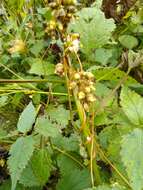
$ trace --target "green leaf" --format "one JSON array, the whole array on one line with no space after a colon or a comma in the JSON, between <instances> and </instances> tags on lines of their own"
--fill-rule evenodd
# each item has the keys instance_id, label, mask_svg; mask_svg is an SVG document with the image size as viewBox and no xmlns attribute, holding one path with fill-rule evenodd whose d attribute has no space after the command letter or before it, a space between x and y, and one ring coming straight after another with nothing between
<instances>
[{"instance_id":1,"label":"green leaf","mask_svg":"<svg viewBox=\"0 0 143 190\"><path fill-rule=\"evenodd\" d=\"M132 49L138 45L138 41L137 38L133 37L135 36L127 35L123 35L119 37L119 42L125 47L129 49Z\"/></svg>"},{"instance_id":2,"label":"green leaf","mask_svg":"<svg viewBox=\"0 0 143 190\"><path fill-rule=\"evenodd\" d=\"M77 14L78 18L77 20L73 20L69 25L69 26L68 30L76 32L80 34L80 39L82 44L83 44L82 50L88 57L92 51L96 48L99 48L108 43L113 31L114 31L115 27L114 20L112 19L106 19L103 12L98 8L94 7L90 8L84 8L80 11Z\"/></svg>"},{"instance_id":3,"label":"green leaf","mask_svg":"<svg viewBox=\"0 0 143 190\"><path fill-rule=\"evenodd\" d=\"M17 127L19 132L26 133L33 128L32 127L32 126L35 121L36 116L36 112L34 107L31 101L24 110L20 116L19 120L18 121Z\"/></svg>"},{"instance_id":4,"label":"green leaf","mask_svg":"<svg viewBox=\"0 0 143 190\"><path fill-rule=\"evenodd\" d=\"M11 188L11 181L9 180L5 180L7 181L3 181L5 182L0 185L0 190L10 190ZM15 190L41 190L43 189L41 187L27 188L25 189L25 187L19 184L18 184Z\"/></svg>"},{"instance_id":5,"label":"green leaf","mask_svg":"<svg viewBox=\"0 0 143 190\"><path fill-rule=\"evenodd\" d=\"M41 52L44 47L44 41L42 40L38 40L40 41L36 41L34 45L30 48L31 53L32 53L36 56L40 55L38 54L41 53Z\"/></svg>"},{"instance_id":6,"label":"green leaf","mask_svg":"<svg viewBox=\"0 0 143 190\"><path fill-rule=\"evenodd\" d=\"M128 134L123 136L123 139L121 145L122 149L121 150L121 157L124 164L126 168L127 173L133 190L142 190L143 188L143 131L140 129L135 129L130 133Z\"/></svg>"},{"instance_id":7,"label":"green leaf","mask_svg":"<svg viewBox=\"0 0 143 190\"><path fill-rule=\"evenodd\" d=\"M53 123L52 125L51 121L47 118L43 117L40 118L39 117L36 123L36 127L35 128L38 133L46 137L54 137L56 138L58 136L59 132L58 126L57 128Z\"/></svg>"},{"instance_id":8,"label":"green leaf","mask_svg":"<svg viewBox=\"0 0 143 190\"><path fill-rule=\"evenodd\" d=\"M47 61L45 61L37 58L32 60L35 62L33 62L30 70L29 71L30 74L35 74L40 76L43 75L49 75L54 74L55 68L54 64L52 64Z\"/></svg>"},{"instance_id":9,"label":"green leaf","mask_svg":"<svg viewBox=\"0 0 143 190\"><path fill-rule=\"evenodd\" d=\"M83 190L127 190L125 187L121 186L117 183L110 185L103 185L96 187L85 189Z\"/></svg>"},{"instance_id":10,"label":"green leaf","mask_svg":"<svg viewBox=\"0 0 143 190\"><path fill-rule=\"evenodd\" d=\"M121 93L120 97L121 101L120 103L121 103L122 108L124 112L132 123L136 125L142 125L143 123L143 98L139 95L133 91L132 91L128 88L127 87L123 87Z\"/></svg>"},{"instance_id":11,"label":"green leaf","mask_svg":"<svg viewBox=\"0 0 143 190\"><path fill-rule=\"evenodd\" d=\"M76 170L69 171L69 172L65 174L59 182L58 182L56 190L83 190L83 189L88 187L91 186L90 181L91 181L89 172L87 171L89 170L83 170L81 171L76 169Z\"/></svg>"},{"instance_id":12,"label":"green leaf","mask_svg":"<svg viewBox=\"0 0 143 190\"><path fill-rule=\"evenodd\" d=\"M1 97L0 98L0 107L1 107L5 106L8 102L8 96L3 96Z\"/></svg>"},{"instance_id":13,"label":"green leaf","mask_svg":"<svg viewBox=\"0 0 143 190\"><path fill-rule=\"evenodd\" d=\"M106 65L111 57L112 57L112 50L108 49L100 48L101 49L97 49L95 53L95 61L101 63L102 65Z\"/></svg>"},{"instance_id":14,"label":"green leaf","mask_svg":"<svg viewBox=\"0 0 143 190\"><path fill-rule=\"evenodd\" d=\"M53 107L49 106L47 110L47 113L50 118L50 119L52 122L56 122L61 128L64 128L67 124L68 126L68 123L70 119L70 114L69 110L67 110L61 105L57 106L59 107Z\"/></svg>"},{"instance_id":15,"label":"green leaf","mask_svg":"<svg viewBox=\"0 0 143 190\"><path fill-rule=\"evenodd\" d=\"M20 183L27 187L36 186L43 186L47 182L50 175L51 170L52 166L52 161L48 152L46 149L43 149L35 151L29 163L25 169L23 171L20 179Z\"/></svg>"},{"instance_id":16,"label":"green leaf","mask_svg":"<svg viewBox=\"0 0 143 190\"><path fill-rule=\"evenodd\" d=\"M106 81L119 82L119 80L120 80L124 79L122 78L125 77L126 73L125 72L120 70L116 68L110 67L101 67L99 68L91 68L90 71L92 71L95 76L96 79L100 81ZM137 84L137 81L133 78L129 76L128 76L126 81L125 82L126 85L131 84Z\"/></svg>"},{"instance_id":17,"label":"green leaf","mask_svg":"<svg viewBox=\"0 0 143 190\"><path fill-rule=\"evenodd\" d=\"M60 167L60 172L63 176L64 175L70 171L71 171L75 169L79 169L79 164L78 164L73 160L67 156L66 156L62 154L61 156L61 153L57 158L57 162L59 169Z\"/></svg>"},{"instance_id":18,"label":"green leaf","mask_svg":"<svg viewBox=\"0 0 143 190\"><path fill-rule=\"evenodd\" d=\"M78 153L79 147L79 139L77 135L73 134L72 133L70 137L65 137L60 134L55 138L53 138L51 139L53 144L62 149L68 151L77 151Z\"/></svg>"},{"instance_id":19,"label":"green leaf","mask_svg":"<svg viewBox=\"0 0 143 190\"><path fill-rule=\"evenodd\" d=\"M17 183L21 176L22 171L23 171L31 157L33 153L34 149L34 141L31 135L26 137L21 137L17 139L15 143L11 146L10 151L10 157L8 159L8 166L10 173L12 181L12 186L11 190L15 190Z\"/></svg>"}]
</instances>

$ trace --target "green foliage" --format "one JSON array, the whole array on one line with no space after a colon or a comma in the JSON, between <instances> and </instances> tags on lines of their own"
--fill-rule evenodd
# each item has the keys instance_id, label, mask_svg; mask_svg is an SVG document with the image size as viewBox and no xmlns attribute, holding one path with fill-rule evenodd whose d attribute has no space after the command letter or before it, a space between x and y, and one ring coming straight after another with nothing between
<instances>
[{"instance_id":1,"label":"green foliage","mask_svg":"<svg viewBox=\"0 0 143 190\"><path fill-rule=\"evenodd\" d=\"M23 171L20 179L20 183L27 187L36 186L43 186L47 182L50 175L52 163L52 161L48 152L46 149L40 149L42 150L35 151L31 159L26 167Z\"/></svg>"},{"instance_id":2,"label":"green foliage","mask_svg":"<svg viewBox=\"0 0 143 190\"><path fill-rule=\"evenodd\" d=\"M38 58L35 58L31 61L33 61L32 65L29 71L30 74L33 74L41 76L42 75L50 75L54 73L54 65L46 61L44 61Z\"/></svg>"},{"instance_id":3,"label":"green foliage","mask_svg":"<svg viewBox=\"0 0 143 190\"><path fill-rule=\"evenodd\" d=\"M11 147L10 152L10 156L8 160L8 166L9 168L12 181L12 186L11 190L15 190L17 183L21 176L22 172L28 163L33 153L34 149L34 141L31 135L27 137L20 137Z\"/></svg>"},{"instance_id":4,"label":"green foliage","mask_svg":"<svg viewBox=\"0 0 143 190\"><path fill-rule=\"evenodd\" d=\"M33 102L30 102L23 111L20 116L18 122L17 127L19 132L24 133L25 133L31 130L32 128L32 126L35 120L36 116L36 112L34 107L32 103Z\"/></svg>"},{"instance_id":5,"label":"green foliage","mask_svg":"<svg viewBox=\"0 0 143 190\"><path fill-rule=\"evenodd\" d=\"M81 38L81 42L83 46L81 50L88 56L95 48L99 48L108 43L109 43L109 39L111 38L112 33L116 27L113 20L111 19L106 20L104 14L99 8L94 7L90 8L83 8L81 11L77 13L78 19L77 21L73 20L69 26L69 31L79 32Z\"/></svg>"},{"instance_id":6,"label":"green foliage","mask_svg":"<svg viewBox=\"0 0 143 190\"><path fill-rule=\"evenodd\" d=\"M55 125L51 123L51 122L48 118L42 117L40 118L38 118L36 125L36 131L40 134L46 137L55 137L55 139L58 135L59 134L58 129Z\"/></svg>"},{"instance_id":7,"label":"green foliage","mask_svg":"<svg viewBox=\"0 0 143 190\"><path fill-rule=\"evenodd\" d=\"M132 91L128 88L127 87L123 87L122 90L120 98L121 98L121 102L122 108L124 112L132 123L136 125L142 126L143 122L143 113L142 109L143 103L143 98L139 95L133 91Z\"/></svg>"},{"instance_id":8,"label":"green foliage","mask_svg":"<svg viewBox=\"0 0 143 190\"><path fill-rule=\"evenodd\" d=\"M121 148L122 146L121 153L121 157L124 164L126 168L127 173L130 180L130 184L131 184L133 190L141 190L143 187L143 153L142 149L143 143L143 131L140 129L135 129L130 133L128 134L123 136L123 139L121 143Z\"/></svg>"},{"instance_id":9,"label":"green foliage","mask_svg":"<svg viewBox=\"0 0 143 190\"><path fill-rule=\"evenodd\" d=\"M50 107L47 109L47 113L51 121L57 123L59 127L60 126L62 128L64 128L68 123L70 118L70 114L69 110L67 110L61 105L57 107L52 107L48 106Z\"/></svg>"},{"instance_id":10,"label":"green foliage","mask_svg":"<svg viewBox=\"0 0 143 190\"><path fill-rule=\"evenodd\" d=\"M89 185L90 187L90 176L87 170L83 170L81 171L76 169L76 170L69 171L69 172L64 175L62 179L58 182L56 190L68 190L66 189L75 190L83 190L83 189L88 187Z\"/></svg>"},{"instance_id":11,"label":"green foliage","mask_svg":"<svg viewBox=\"0 0 143 190\"><path fill-rule=\"evenodd\" d=\"M116 184L111 185L113 186L103 185L99 186L96 188L97 187L85 189L86 190L126 190L126 188L122 186L119 186L121 185L114 183Z\"/></svg>"},{"instance_id":12,"label":"green foliage","mask_svg":"<svg viewBox=\"0 0 143 190\"><path fill-rule=\"evenodd\" d=\"M127 11L129 7L128 1L92 0L64 0L60 1L30 0L1 0L0 7L0 126L0 190L83 190L143 190L143 161L142 156L143 133L142 129L143 125L143 27L143 5L140 0Z\"/></svg>"},{"instance_id":13,"label":"green foliage","mask_svg":"<svg viewBox=\"0 0 143 190\"><path fill-rule=\"evenodd\" d=\"M138 41L137 38L133 37L135 36L127 35L123 35L119 37L119 40L121 44L125 47L129 49L132 49L138 45Z\"/></svg>"}]
</instances>

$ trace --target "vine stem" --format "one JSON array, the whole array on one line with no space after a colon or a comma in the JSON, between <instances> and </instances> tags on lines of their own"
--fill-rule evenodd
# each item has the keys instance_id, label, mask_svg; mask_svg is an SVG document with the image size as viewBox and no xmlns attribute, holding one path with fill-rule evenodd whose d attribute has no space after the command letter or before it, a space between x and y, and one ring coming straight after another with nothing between
<instances>
[{"instance_id":1,"label":"vine stem","mask_svg":"<svg viewBox=\"0 0 143 190\"><path fill-rule=\"evenodd\" d=\"M75 50L74 51L75 55L78 61L80 66L80 69L82 72L83 68L80 58L79 57L79 56Z\"/></svg>"},{"instance_id":2,"label":"vine stem","mask_svg":"<svg viewBox=\"0 0 143 190\"><path fill-rule=\"evenodd\" d=\"M112 163L107 157L103 151L97 143L95 143L96 146L100 155L100 157L104 159L115 171L125 183L131 190L133 188L131 187L129 182L128 181L123 175L123 174L120 173L120 172Z\"/></svg>"},{"instance_id":3,"label":"vine stem","mask_svg":"<svg viewBox=\"0 0 143 190\"><path fill-rule=\"evenodd\" d=\"M7 83L11 83L9 84L14 83L48 83L46 82L53 83L65 83L65 81L64 80L60 80L48 79L43 79L39 80L41 79L37 80L39 79L31 80L32 79L24 80L25 79L19 80L5 79L0 79L0 83L4 84Z\"/></svg>"},{"instance_id":4,"label":"vine stem","mask_svg":"<svg viewBox=\"0 0 143 190\"><path fill-rule=\"evenodd\" d=\"M53 149L54 149L63 154L70 158L77 163L80 167L85 168L85 166L75 158L64 150L61 149L54 145L52 145Z\"/></svg>"},{"instance_id":5,"label":"vine stem","mask_svg":"<svg viewBox=\"0 0 143 190\"><path fill-rule=\"evenodd\" d=\"M70 64L70 58L65 55L63 57L64 68L65 74L66 82L68 93L69 106L70 112L70 119L73 124L72 106L71 101L71 95L69 87L70 83L70 81L68 75L68 68Z\"/></svg>"},{"instance_id":6,"label":"vine stem","mask_svg":"<svg viewBox=\"0 0 143 190\"><path fill-rule=\"evenodd\" d=\"M84 142L86 140L87 142L87 138L92 137L92 134L90 130L89 123L88 125L85 112L83 108L83 107L77 97L77 94L75 90L74 91L75 102L76 104L79 116L81 123L81 130L82 128L81 132L83 132L83 138ZM94 147L92 147L92 143L90 141L89 143L85 143L86 148L89 156L90 158L90 165L91 181L93 187L94 183L94 178L95 176L95 181L96 185L100 185L101 183L101 179L98 167L96 161L96 160L95 158L93 162L93 157ZM94 129L94 123L93 125L93 131ZM93 136L93 140L94 142L94 138Z\"/></svg>"}]
</instances>

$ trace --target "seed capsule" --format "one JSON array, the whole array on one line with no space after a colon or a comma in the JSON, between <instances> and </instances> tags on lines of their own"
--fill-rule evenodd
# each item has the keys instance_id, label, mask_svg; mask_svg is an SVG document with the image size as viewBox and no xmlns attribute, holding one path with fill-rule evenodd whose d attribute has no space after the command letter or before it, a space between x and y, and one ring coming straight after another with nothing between
<instances>
[{"instance_id":1,"label":"seed capsule","mask_svg":"<svg viewBox=\"0 0 143 190\"><path fill-rule=\"evenodd\" d=\"M80 78L80 74L79 73L75 73L74 75L74 79L79 80Z\"/></svg>"},{"instance_id":2,"label":"seed capsule","mask_svg":"<svg viewBox=\"0 0 143 190\"><path fill-rule=\"evenodd\" d=\"M77 86L76 82L72 81L69 86L69 87L71 90L75 88Z\"/></svg>"},{"instance_id":3,"label":"seed capsule","mask_svg":"<svg viewBox=\"0 0 143 190\"><path fill-rule=\"evenodd\" d=\"M87 103L84 103L83 108L84 106L85 111L89 112L89 107Z\"/></svg>"},{"instance_id":4,"label":"seed capsule","mask_svg":"<svg viewBox=\"0 0 143 190\"><path fill-rule=\"evenodd\" d=\"M89 87L85 87L85 91L86 93L90 93L91 92L91 88Z\"/></svg>"},{"instance_id":5,"label":"seed capsule","mask_svg":"<svg viewBox=\"0 0 143 190\"><path fill-rule=\"evenodd\" d=\"M86 76L90 79L94 79L94 75L90 72L86 72Z\"/></svg>"},{"instance_id":6,"label":"seed capsule","mask_svg":"<svg viewBox=\"0 0 143 190\"><path fill-rule=\"evenodd\" d=\"M91 102L91 103L96 101L96 99L94 95L93 94L89 94L87 98L88 101Z\"/></svg>"},{"instance_id":7,"label":"seed capsule","mask_svg":"<svg viewBox=\"0 0 143 190\"><path fill-rule=\"evenodd\" d=\"M96 89L93 85L90 85L90 89L94 92Z\"/></svg>"},{"instance_id":8,"label":"seed capsule","mask_svg":"<svg viewBox=\"0 0 143 190\"><path fill-rule=\"evenodd\" d=\"M65 75L64 74L64 68L62 63L58 63L56 66L55 70L55 74L57 74L61 76Z\"/></svg>"},{"instance_id":9,"label":"seed capsule","mask_svg":"<svg viewBox=\"0 0 143 190\"><path fill-rule=\"evenodd\" d=\"M85 97L85 93L81 91L81 92L78 93L78 96L80 100L84 99Z\"/></svg>"},{"instance_id":10,"label":"seed capsule","mask_svg":"<svg viewBox=\"0 0 143 190\"><path fill-rule=\"evenodd\" d=\"M54 30L56 27L56 22L53 20L52 19L49 23L49 28L50 30Z\"/></svg>"},{"instance_id":11,"label":"seed capsule","mask_svg":"<svg viewBox=\"0 0 143 190\"><path fill-rule=\"evenodd\" d=\"M63 5L74 5L78 2L76 0L62 0Z\"/></svg>"}]
</instances>

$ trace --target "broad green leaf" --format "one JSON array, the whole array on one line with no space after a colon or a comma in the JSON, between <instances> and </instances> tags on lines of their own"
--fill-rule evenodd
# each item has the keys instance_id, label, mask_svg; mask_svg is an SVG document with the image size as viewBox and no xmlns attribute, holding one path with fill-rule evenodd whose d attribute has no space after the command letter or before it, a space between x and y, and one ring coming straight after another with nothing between
<instances>
[{"instance_id":1,"label":"broad green leaf","mask_svg":"<svg viewBox=\"0 0 143 190\"><path fill-rule=\"evenodd\" d=\"M82 45L83 45L82 50L88 57L92 51L96 48L99 48L108 43L113 31L114 31L115 27L115 25L113 19L106 19L103 12L98 8L94 7L90 8L84 8L80 11L77 13L78 19L71 22L68 29L69 31L73 31L79 33Z\"/></svg>"},{"instance_id":2,"label":"broad green leaf","mask_svg":"<svg viewBox=\"0 0 143 190\"><path fill-rule=\"evenodd\" d=\"M78 169L70 171L64 175L58 183L57 186L56 190L82 190L86 188L91 186L90 180L91 181L89 172L87 171L89 170L76 170Z\"/></svg>"},{"instance_id":3,"label":"broad green leaf","mask_svg":"<svg viewBox=\"0 0 143 190\"><path fill-rule=\"evenodd\" d=\"M49 106L47 110L47 113L50 118L50 119L52 122L56 122L61 128L64 128L68 123L70 119L70 114L69 110L67 110L61 105L57 107L53 107Z\"/></svg>"},{"instance_id":4,"label":"broad green leaf","mask_svg":"<svg viewBox=\"0 0 143 190\"><path fill-rule=\"evenodd\" d=\"M53 138L51 139L53 144L60 148L60 149L68 151L77 151L78 153L79 147L79 139L77 135L73 134L70 135L70 137L65 137L60 134L55 138Z\"/></svg>"},{"instance_id":5,"label":"broad green leaf","mask_svg":"<svg viewBox=\"0 0 143 190\"><path fill-rule=\"evenodd\" d=\"M3 182L0 186L0 190L10 190L11 188L11 181L9 180L7 180ZM31 188L33 187L29 188L24 189L26 188L25 187L19 184L18 184L15 190L42 190L42 188L41 187L37 187Z\"/></svg>"},{"instance_id":6,"label":"broad green leaf","mask_svg":"<svg viewBox=\"0 0 143 190\"><path fill-rule=\"evenodd\" d=\"M122 146L121 153L121 157L124 164L126 168L127 173L130 181L131 186L133 190L142 190L143 188L143 133L142 129L135 129L130 133L128 134L123 136L123 139L121 143L121 148Z\"/></svg>"},{"instance_id":7,"label":"broad green leaf","mask_svg":"<svg viewBox=\"0 0 143 190\"><path fill-rule=\"evenodd\" d=\"M125 47L129 49L132 49L138 45L138 41L137 38L133 37L135 36L127 35L123 35L119 37L119 42Z\"/></svg>"},{"instance_id":8,"label":"broad green leaf","mask_svg":"<svg viewBox=\"0 0 143 190\"><path fill-rule=\"evenodd\" d=\"M106 65L107 64L109 60L112 56L113 51L109 49L99 48L101 49L97 49L95 52L95 61L101 63L101 65Z\"/></svg>"},{"instance_id":9,"label":"broad green leaf","mask_svg":"<svg viewBox=\"0 0 143 190\"><path fill-rule=\"evenodd\" d=\"M120 80L124 79L122 78L125 77L126 73L125 72L120 70L116 68L110 67L102 67L98 68L94 68L96 69L92 68L90 69L94 74L96 79L100 81L108 81L119 82L119 80ZM129 85L130 84L137 84L137 81L133 78L129 76L128 75L126 82L125 80L125 84Z\"/></svg>"},{"instance_id":10,"label":"broad green leaf","mask_svg":"<svg viewBox=\"0 0 143 190\"><path fill-rule=\"evenodd\" d=\"M120 103L121 103L122 108L124 112L132 123L136 125L142 125L143 123L143 98L139 95L133 91L132 91L128 88L127 87L123 87L121 93L120 97L121 101Z\"/></svg>"},{"instance_id":11,"label":"broad green leaf","mask_svg":"<svg viewBox=\"0 0 143 190\"><path fill-rule=\"evenodd\" d=\"M25 133L29 131L30 129L31 131L31 129L36 117L36 112L34 107L32 103L33 102L30 102L21 114L19 119L18 122L17 127L19 132Z\"/></svg>"},{"instance_id":12,"label":"broad green leaf","mask_svg":"<svg viewBox=\"0 0 143 190\"><path fill-rule=\"evenodd\" d=\"M21 137L17 139L15 143L11 146L10 151L10 157L8 159L8 166L10 173L12 181L12 186L11 190L15 190L17 183L21 176L22 171L23 171L31 157L33 153L34 149L34 141L31 135L26 137Z\"/></svg>"},{"instance_id":13,"label":"broad green leaf","mask_svg":"<svg viewBox=\"0 0 143 190\"><path fill-rule=\"evenodd\" d=\"M38 40L40 41L36 41L34 45L30 48L31 53L32 53L36 56L38 56L39 52L40 54L41 52L44 47L44 41L42 40Z\"/></svg>"},{"instance_id":14,"label":"broad green leaf","mask_svg":"<svg viewBox=\"0 0 143 190\"><path fill-rule=\"evenodd\" d=\"M57 163L60 170L60 173L63 175L67 174L66 173L75 169L79 169L81 166L71 158L62 154L63 155L59 155L57 158Z\"/></svg>"},{"instance_id":15,"label":"broad green leaf","mask_svg":"<svg viewBox=\"0 0 143 190\"><path fill-rule=\"evenodd\" d=\"M36 123L36 127L35 128L38 133L46 137L54 137L56 138L58 136L59 132L58 126L57 128L53 123L52 125L51 121L47 118L43 117L42 117L38 118L38 119Z\"/></svg>"},{"instance_id":16,"label":"broad green leaf","mask_svg":"<svg viewBox=\"0 0 143 190\"><path fill-rule=\"evenodd\" d=\"M29 71L30 74L33 74L41 76L42 75L49 75L54 74L55 68L54 64L52 64L47 61L42 60L37 58L38 59L33 59L34 62L33 62L30 70Z\"/></svg>"},{"instance_id":17,"label":"broad green leaf","mask_svg":"<svg viewBox=\"0 0 143 190\"><path fill-rule=\"evenodd\" d=\"M52 166L52 161L48 152L46 149L42 149L40 150L36 150L33 155L29 163L25 169L23 171L20 179L20 183L27 187L36 186L42 186L47 182L50 175L51 170Z\"/></svg>"}]
</instances>

